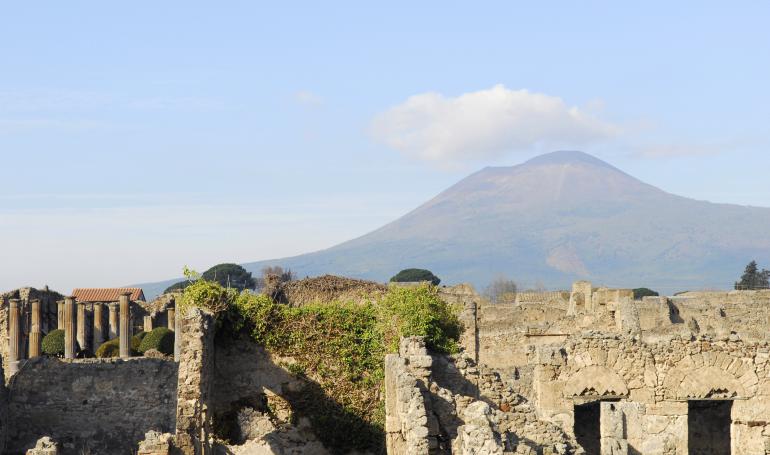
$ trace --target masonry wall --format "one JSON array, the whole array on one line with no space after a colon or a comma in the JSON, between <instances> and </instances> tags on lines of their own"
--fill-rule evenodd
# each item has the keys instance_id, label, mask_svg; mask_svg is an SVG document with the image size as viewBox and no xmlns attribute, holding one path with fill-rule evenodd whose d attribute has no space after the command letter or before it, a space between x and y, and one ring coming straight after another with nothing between
<instances>
[{"instance_id":1,"label":"masonry wall","mask_svg":"<svg viewBox=\"0 0 770 455\"><path fill-rule=\"evenodd\" d=\"M147 431L174 432L177 395L177 364L167 360L140 358L125 361L117 359L92 359L69 362L41 357L27 361L18 374L13 377L8 388L8 409L10 416L5 455L24 454L41 436L50 436L61 443L64 454L132 454Z\"/></svg>"}]
</instances>

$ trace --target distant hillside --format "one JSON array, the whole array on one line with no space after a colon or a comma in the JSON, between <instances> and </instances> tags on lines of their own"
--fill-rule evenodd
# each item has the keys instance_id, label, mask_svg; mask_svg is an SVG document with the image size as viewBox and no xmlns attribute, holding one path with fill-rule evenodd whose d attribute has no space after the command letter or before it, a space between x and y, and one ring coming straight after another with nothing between
<instances>
[{"instance_id":1,"label":"distant hillside","mask_svg":"<svg viewBox=\"0 0 770 455\"><path fill-rule=\"evenodd\" d=\"M384 281L402 268L416 267L432 269L446 284L467 282L483 288L496 274L503 273L529 286L539 281L549 288L566 288L574 279L585 279L614 286L645 286L668 292L679 290L730 286L750 259L770 263L770 209L704 202L672 195L638 180L602 161L582 152L553 152L512 167L491 167L472 174L405 216L368 234L325 250L288 258L242 264L250 271L257 273L267 264L291 268L301 277L328 273ZM150 295L161 286L146 286L145 293Z\"/></svg>"}]
</instances>

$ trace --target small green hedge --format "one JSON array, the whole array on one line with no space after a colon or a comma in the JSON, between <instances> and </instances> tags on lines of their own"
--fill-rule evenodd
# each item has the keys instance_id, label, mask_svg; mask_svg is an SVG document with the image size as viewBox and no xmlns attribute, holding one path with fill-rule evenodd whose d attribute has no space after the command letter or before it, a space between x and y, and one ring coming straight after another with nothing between
<instances>
[{"instance_id":1,"label":"small green hedge","mask_svg":"<svg viewBox=\"0 0 770 455\"><path fill-rule=\"evenodd\" d=\"M50 331L42 340L42 352L47 355L57 357L63 357L65 349L64 345L65 331L61 329ZM79 347L76 342L76 351L79 351Z\"/></svg>"},{"instance_id":2,"label":"small green hedge","mask_svg":"<svg viewBox=\"0 0 770 455\"><path fill-rule=\"evenodd\" d=\"M102 344L95 352L96 357L101 358L119 357L120 353L120 340L118 336ZM139 347L142 341L148 333L142 331L133 336L131 340L131 356L138 355L140 352Z\"/></svg>"},{"instance_id":3,"label":"small green hedge","mask_svg":"<svg viewBox=\"0 0 770 455\"><path fill-rule=\"evenodd\" d=\"M165 327L158 327L149 332L142 340L137 351L143 353L151 349L154 349L166 355L170 355L174 353L174 332Z\"/></svg>"},{"instance_id":4,"label":"small green hedge","mask_svg":"<svg viewBox=\"0 0 770 455\"><path fill-rule=\"evenodd\" d=\"M102 358L119 357L119 345L120 341L119 338L115 338L106 342L105 342L96 350L95 354L97 358Z\"/></svg>"}]
</instances>

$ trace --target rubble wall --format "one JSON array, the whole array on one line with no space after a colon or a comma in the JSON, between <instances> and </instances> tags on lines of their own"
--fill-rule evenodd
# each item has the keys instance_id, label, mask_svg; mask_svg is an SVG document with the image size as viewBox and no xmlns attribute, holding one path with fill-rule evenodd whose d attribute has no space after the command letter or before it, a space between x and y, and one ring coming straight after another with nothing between
<instances>
[{"instance_id":1,"label":"rubble wall","mask_svg":"<svg viewBox=\"0 0 770 455\"><path fill-rule=\"evenodd\" d=\"M562 345L539 349L534 384L538 412L541 418L555 422L568 432L574 427L574 405L589 401L616 400L625 422L625 439L630 453L684 455L688 454L688 400L732 400L731 422L732 453L737 455L764 454L766 445L770 442L770 346L765 343L744 343L740 341L685 340L677 339L655 344L647 344L633 338L608 335L572 338Z\"/></svg>"},{"instance_id":2,"label":"rubble wall","mask_svg":"<svg viewBox=\"0 0 770 455\"><path fill-rule=\"evenodd\" d=\"M126 361L115 359L93 359L70 361L40 357L26 361L18 374L13 377L8 387L8 411L10 416L6 449L6 454L19 454L35 446L35 442L42 436L49 436L58 441L66 454L97 453L127 453L141 441L147 431L173 432L175 424L177 365L173 362L159 359L139 358Z\"/></svg>"}]
</instances>

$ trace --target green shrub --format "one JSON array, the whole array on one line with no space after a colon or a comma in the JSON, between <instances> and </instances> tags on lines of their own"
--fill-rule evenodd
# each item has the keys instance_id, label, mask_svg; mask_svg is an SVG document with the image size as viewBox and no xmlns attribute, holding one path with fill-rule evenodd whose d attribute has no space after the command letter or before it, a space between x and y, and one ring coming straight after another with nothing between
<instances>
[{"instance_id":1,"label":"green shrub","mask_svg":"<svg viewBox=\"0 0 770 455\"><path fill-rule=\"evenodd\" d=\"M119 357L120 353L120 342L119 338L115 338L110 340L103 343L99 347L96 351L95 354L97 358L108 358Z\"/></svg>"},{"instance_id":2,"label":"green shrub","mask_svg":"<svg viewBox=\"0 0 770 455\"><path fill-rule=\"evenodd\" d=\"M114 358L120 356L120 338L117 337L103 343L95 352L96 357L101 358ZM139 348L140 344L147 333L142 331L138 333L131 338L131 355L134 356L139 354Z\"/></svg>"},{"instance_id":3,"label":"green shrub","mask_svg":"<svg viewBox=\"0 0 770 455\"><path fill-rule=\"evenodd\" d=\"M388 348L390 352L397 352L400 337L417 336L425 337L426 346L432 351L443 353L457 353L459 347L458 342L462 327L458 317L458 310L439 298L437 287L426 284L411 288L391 288L379 302L383 314L382 318L384 326L383 331L388 339Z\"/></svg>"},{"instance_id":4,"label":"green shrub","mask_svg":"<svg viewBox=\"0 0 770 455\"><path fill-rule=\"evenodd\" d=\"M50 356L59 357L63 357L65 349L64 346L65 331L61 329L50 331L42 340L41 345L43 353Z\"/></svg>"},{"instance_id":5,"label":"green shrub","mask_svg":"<svg viewBox=\"0 0 770 455\"><path fill-rule=\"evenodd\" d=\"M131 343L131 350L138 353L141 352L139 348L143 339L147 336L147 332L143 331L141 331L136 334L132 336Z\"/></svg>"},{"instance_id":6,"label":"green shrub","mask_svg":"<svg viewBox=\"0 0 770 455\"><path fill-rule=\"evenodd\" d=\"M390 279L391 282L421 282L426 281L436 286L442 281L429 270L423 269L410 268L402 270Z\"/></svg>"},{"instance_id":7,"label":"green shrub","mask_svg":"<svg viewBox=\"0 0 770 455\"><path fill-rule=\"evenodd\" d=\"M170 355L174 353L174 332L165 327L159 327L154 329L150 332L142 339L138 349L139 353L143 353L150 349L154 349L166 355Z\"/></svg>"}]
</instances>

